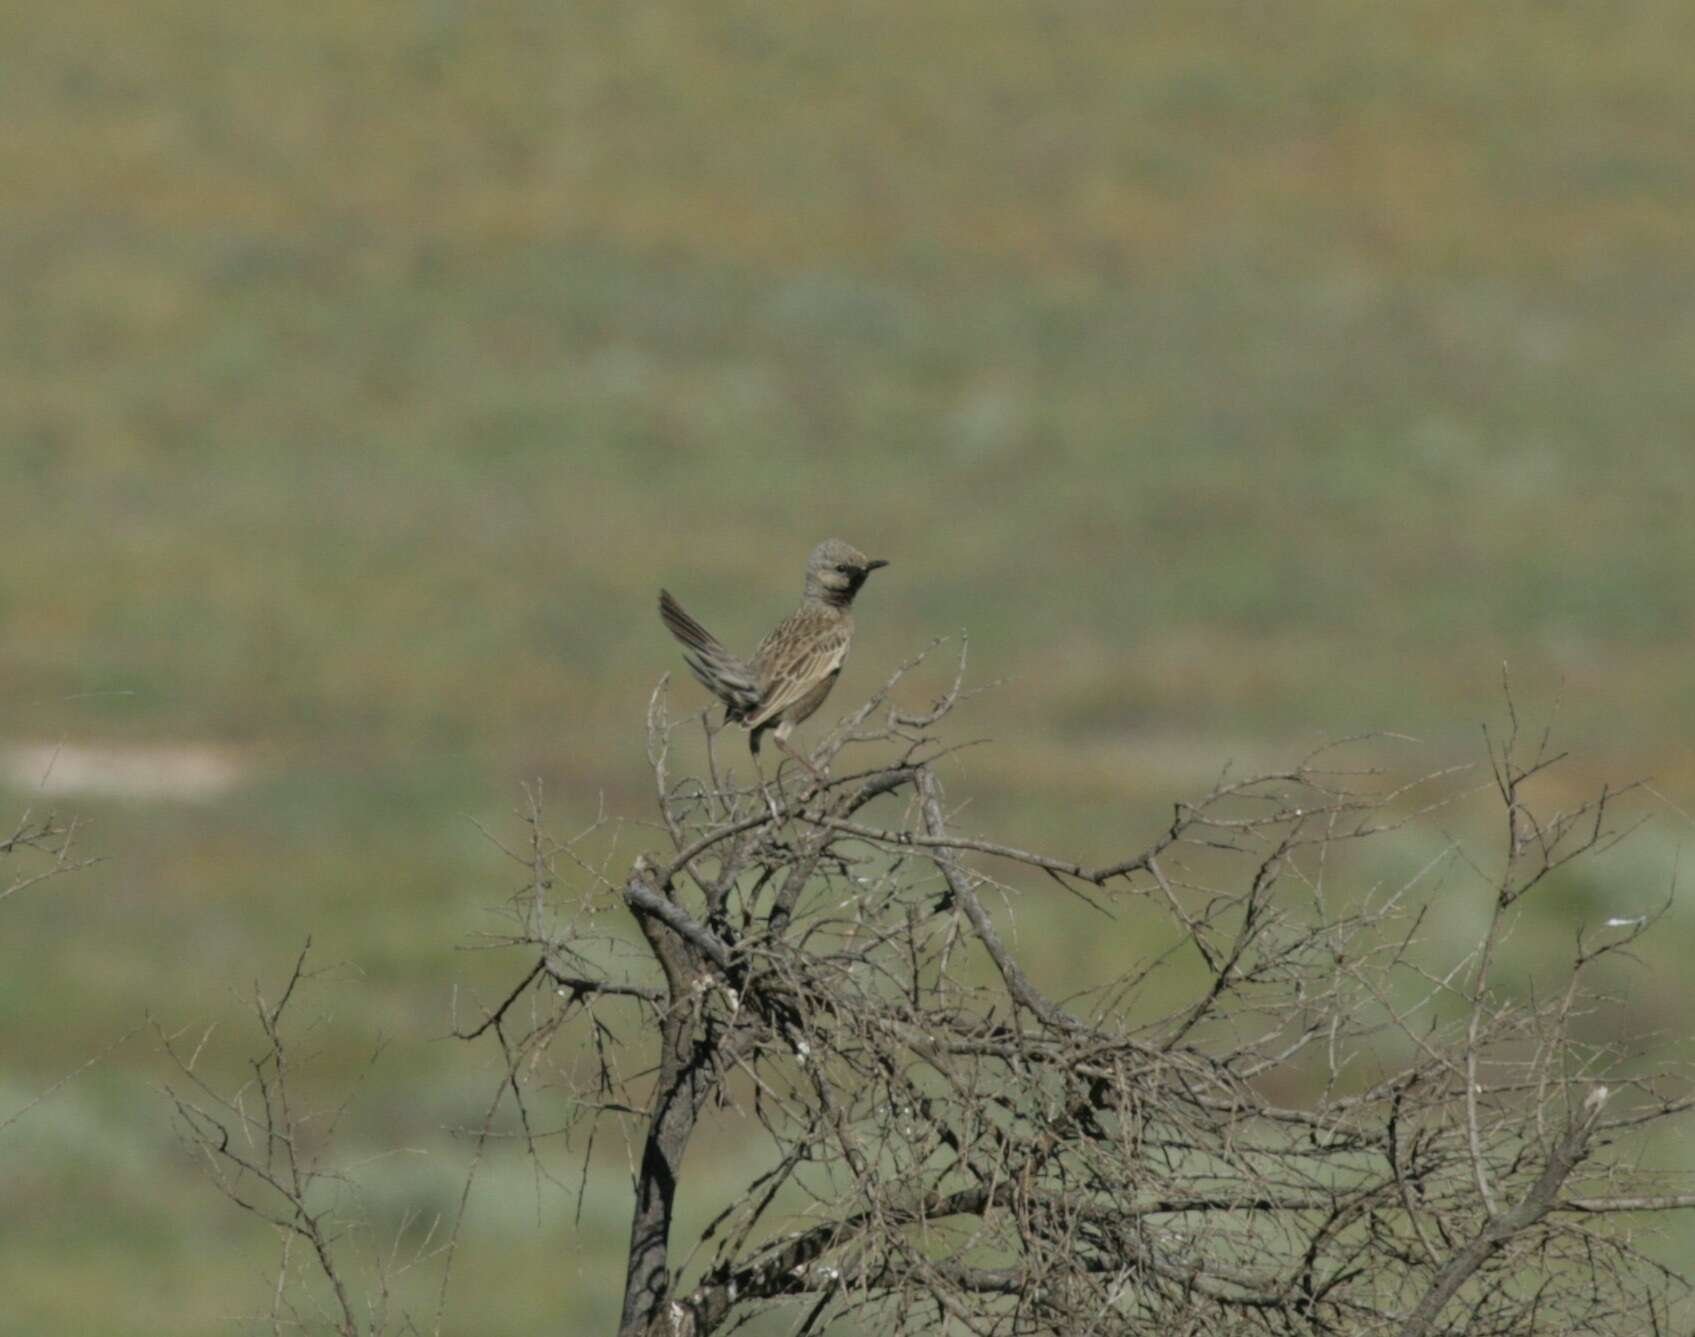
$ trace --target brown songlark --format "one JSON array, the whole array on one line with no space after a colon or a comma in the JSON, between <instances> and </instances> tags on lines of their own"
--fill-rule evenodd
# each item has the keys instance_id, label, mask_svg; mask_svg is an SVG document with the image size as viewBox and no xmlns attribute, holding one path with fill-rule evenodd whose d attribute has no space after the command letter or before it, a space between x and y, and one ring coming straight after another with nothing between
<instances>
[{"instance_id":1,"label":"brown songlark","mask_svg":"<svg viewBox=\"0 0 1695 1337\"><path fill-rule=\"evenodd\" d=\"M690 671L726 706L726 718L750 730L750 751L757 755L763 733L770 729L778 745L811 771L811 763L787 744L790 731L819 708L836 682L855 630L850 606L870 572L888 564L885 560L871 559L846 542L832 538L818 545L808 559L804 596L798 608L779 623L746 660L731 653L680 606L666 590L659 591L659 612L666 626L683 646Z\"/></svg>"}]
</instances>

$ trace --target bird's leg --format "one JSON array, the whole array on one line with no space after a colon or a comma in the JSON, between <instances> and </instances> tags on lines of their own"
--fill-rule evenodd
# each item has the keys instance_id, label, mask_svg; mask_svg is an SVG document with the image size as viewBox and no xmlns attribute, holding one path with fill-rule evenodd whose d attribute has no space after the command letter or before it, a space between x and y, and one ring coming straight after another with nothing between
<instances>
[{"instance_id":1,"label":"bird's leg","mask_svg":"<svg viewBox=\"0 0 1695 1337\"><path fill-rule=\"evenodd\" d=\"M766 780L759 759L759 746L762 729L755 729L750 738L750 758L755 774L758 790L773 821L780 821L782 816L770 783ZM778 794L782 794L780 768L775 778Z\"/></svg>"}]
</instances>

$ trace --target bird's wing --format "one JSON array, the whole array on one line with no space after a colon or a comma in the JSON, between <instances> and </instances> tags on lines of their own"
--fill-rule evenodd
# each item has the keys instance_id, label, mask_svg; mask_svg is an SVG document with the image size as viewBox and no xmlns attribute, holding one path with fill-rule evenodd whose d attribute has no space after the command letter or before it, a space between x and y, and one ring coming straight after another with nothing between
<instances>
[{"instance_id":1,"label":"bird's wing","mask_svg":"<svg viewBox=\"0 0 1695 1337\"><path fill-rule=\"evenodd\" d=\"M839 671L848 650L852 631L851 622L833 617L827 618L804 610L783 621L760 646L754 657L763 691L757 711L744 722L749 729L771 721Z\"/></svg>"},{"instance_id":2,"label":"bird's wing","mask_svg":"<svg viewBox=\"0 0 1695 1337\"><path fill-rule=\"evenodd\" d=\"M734 719L760 706L762 694L755 674L747 664L729 651L699 623L686 612L666 590L660 590L659 611L666 626L686 650L685 660L694 676L728 707Z\"/></svg>"}]
</instances>

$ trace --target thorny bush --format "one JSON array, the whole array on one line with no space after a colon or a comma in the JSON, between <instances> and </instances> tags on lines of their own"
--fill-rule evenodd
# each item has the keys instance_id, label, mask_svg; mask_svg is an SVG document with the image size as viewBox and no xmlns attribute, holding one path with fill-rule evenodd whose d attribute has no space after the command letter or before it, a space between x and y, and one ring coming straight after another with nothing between
<instances>
[{"instance_id":1,"label":"thorny bush","mask_svg":"<svg viewBox=\"0 0 1695 1337\"><path fill-rule=\"evenodd\" d=\"M503 1110L514 1115L535 1157L563 1131L584 1151L605 1120L627 1121L640 1148L620 1335L717 1333L778 1309L796 1334L851 1327L900 1333L1566 1334L1666 1331L1685 1282L1637 1248L1635 1229L1695 1203L1695 1193L1635 1168L1642 1133L1691 1108L1684 1075L1595 1042L1583 1027L1597 962L1631 948L1657 915L1586 931L1529 996L1497 981L1502 937L1549 874L1619 839L1613 792L1552 814L1533 810L1528 789L1560 757L1521 729L1508 692L1506 736L1485 736L1489 774L1468 791L1445 770L1399 786L1338 743L1276 773L1222 780L1137 851L1095 866L964 832L942 786L952 754L938 728L963 698L964 649L951 688L923 712L891 704L908 663L815 750L821 781L796 768L738 780L707 725L704 776L672 776L673 740L701 719L671 720L663 681L651 702L646 739L666 852L641 854L618 876L547 838L533 809L528 883L509 942L532 956L508 995L459 1033L501 1047L503 1073L477 1153ZM1456 854L1488 900L1480 941L1457 958L1433 963L1420 877L1362 890L1351 853L1480 788L1493 798L1502 840L1493 856ZM314 1214L279 1113L280 1008L260 1007L273 1062L262 1108L241 1113L280 1149L260 1165L231 1134L233 1105L179 1096L185 1126L233 1196L306 1240L333 1284L332 1324L349 1335L376 1326L341 1281L324 1211ZM1134 951L1115 979L1036 981L1007 946L1006 914L1040 896L1077 896L1136 927ZM695 1241L671 1238L693 1135L724 1120L740 1130L753 1169ZM603 927L612 909L633 917L642 950ZM561 901L556 887L575 870L582 899Z\"/></svg>"}]
</instances>

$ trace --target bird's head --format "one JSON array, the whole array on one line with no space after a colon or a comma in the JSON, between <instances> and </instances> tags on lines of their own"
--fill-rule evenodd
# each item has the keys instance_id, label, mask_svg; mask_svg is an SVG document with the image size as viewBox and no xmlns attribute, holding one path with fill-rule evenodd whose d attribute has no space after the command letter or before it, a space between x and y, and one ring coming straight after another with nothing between
<instances>
[{"instance_id":1,"label":"bird's head","mask_svg":"<svg viewBox=\"0 0 1695 1337\"><path fill-rule=\"evenodd\" d=\"M807 565L806 595L839 606L850 604L870 572L888 564L886 560L869 558L854 546L838 539L830 539L821 543L812 551Z\"/></svg>"}]
</instances>

